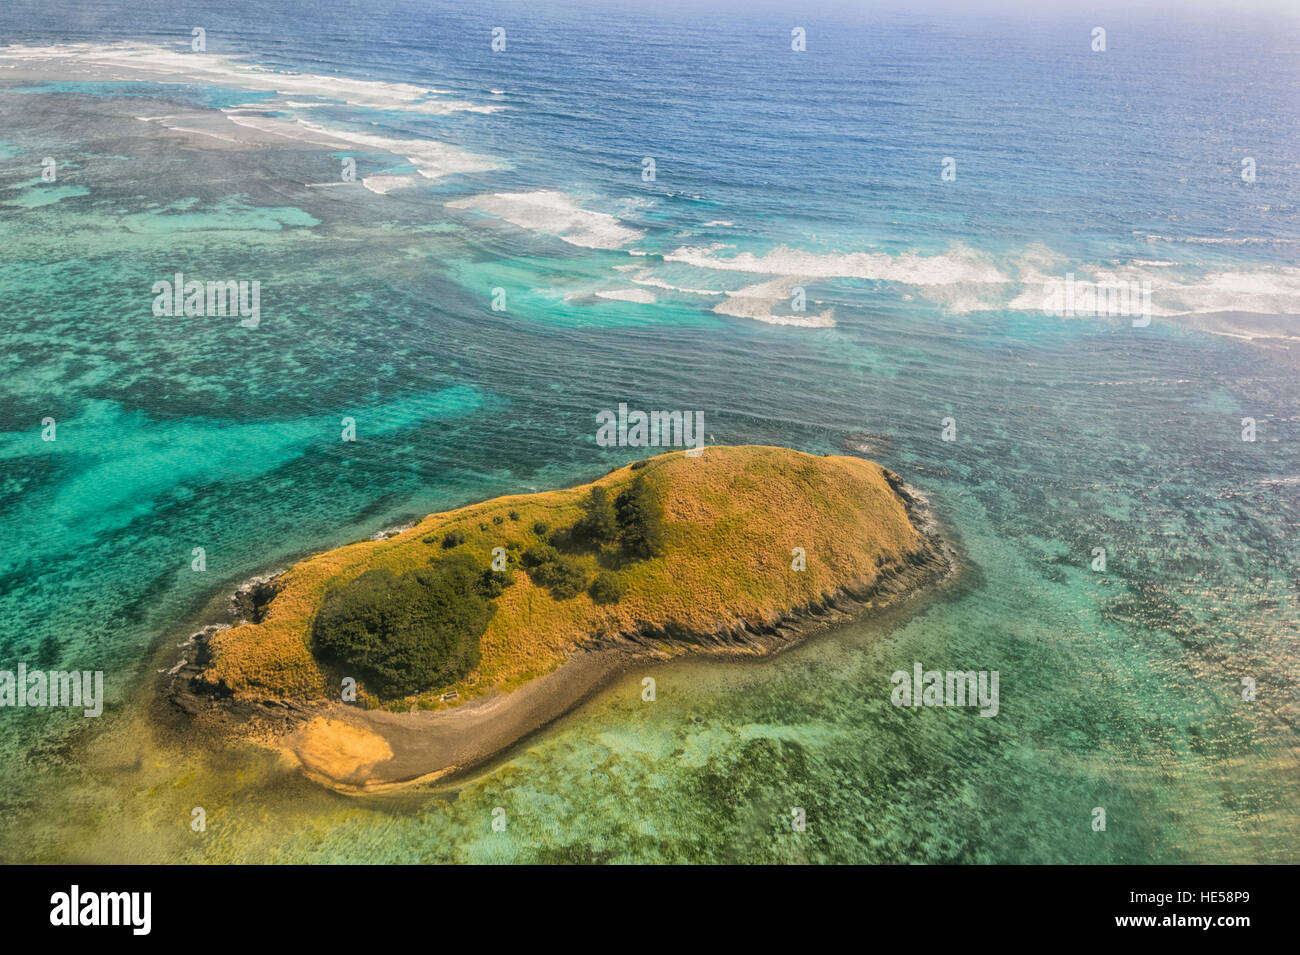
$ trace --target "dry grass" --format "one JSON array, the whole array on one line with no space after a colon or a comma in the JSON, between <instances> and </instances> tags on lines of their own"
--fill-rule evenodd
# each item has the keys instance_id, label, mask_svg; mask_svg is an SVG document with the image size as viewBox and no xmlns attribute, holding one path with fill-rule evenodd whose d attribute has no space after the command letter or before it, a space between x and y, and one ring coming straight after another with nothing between
<instances>
[{"instance_id":1,"label":"dry grass","mask_svg":"<svg viewBox=\"0 0 1300 955\"><path fill-rule=\"evenodd\" d=\"M491 689L509 689L554 669L591 635L621 633L672 622L703 633L739 622L768 622L848 585L870 584L881 564L915 548L918 536L878 465L858 458L811 455L770 446L709 447L696 459L677 451L648 460L637 472L626 466L598 480L615 495L641 473L663 497L668 538L663 556L616 568L628 587L620 603L599 606L586 594L559 601L517 569L483 638L481 666L463 682L402 701L402 705L437 706L438 694L456 689L460 701ZM338 697L337 674L325 672L309 649L310 625L328 586L381 566L399 573L445 554L440 539L453 528L463 532L467 541L458 548L481 557L486 568L493 547L539 543L533 524L542 520L553 530L572 526L591 484L577 488L501 498L449 512L430 515L413 528L388 540L359 542L305 560L288 571L264 621L227 630L213 638L214 662L207 675L245 697ZM792 548L806 550L807 570L792 571ZM593 575L600 567L594 553L579 555Z\"/></svg>"}]
</instances>

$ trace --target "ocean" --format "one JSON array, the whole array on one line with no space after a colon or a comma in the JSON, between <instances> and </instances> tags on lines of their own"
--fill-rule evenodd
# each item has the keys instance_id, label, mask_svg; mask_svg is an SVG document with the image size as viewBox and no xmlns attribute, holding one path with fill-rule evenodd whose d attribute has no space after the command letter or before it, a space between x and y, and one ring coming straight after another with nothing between
<instances>
[{"instance_id":1,"label":"ocean","mask_svg":"<svg viewBox=\"0 0 1300 955\"><path fill-rule=\"evenodd\" d=\"M1168 863L1300 861L1297 664L1300 393L1293 318L1300 310L1300 21L1273 15L1009 14L716 4L317 2L82 2L54 17L45 3L11 0L0 15L0 664L103 670L107 703L98 720L51 709L0 709L0 857L9 862L709 862ZM636 672L456 787L357 799L322 790L256 746L194 752L161 725L150 691L241 580L440 509L590 480L642 454L595 443L595 414L618 405L701 411L709 441L866 455L924 493L964 561L954 585L754 664L683 661L654 667L658 701L644 704ZM1000 712L891 706L892 672L925 668L1000 672ZM155 314L155 284L180 274L196 280L260 283L260 316ZM1048 287L1111 280L1150 296L1146 315L1045 312Z\"/></svg>"}]
</instances>

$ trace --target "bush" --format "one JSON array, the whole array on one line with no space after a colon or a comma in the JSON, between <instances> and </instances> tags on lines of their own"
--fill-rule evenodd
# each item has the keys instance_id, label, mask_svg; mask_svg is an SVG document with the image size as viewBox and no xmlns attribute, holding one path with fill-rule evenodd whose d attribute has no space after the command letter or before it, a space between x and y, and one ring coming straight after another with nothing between
<instances>
[{"instance_id":1,"label":"bush","mask_svg":"<svg viewBox=\"0 0 1300 955\"><path fill-rule=\"evenodd\" d=\"M575 596L587 587L587 578L585 570L577 560L561 554L550 544L541 544L530 548L523 554L523 561L533 581L540 586L547 587L556 599L567 599Z\"/></svg>"},{"instance_id":2,"label":"bush","mask_svg":"<svg viewBox=\"0 0 1300 955\"><path fill-rule=\"evenodd\" d=\"M584 513L573 529L573 537L577 540L589 542L599 545L612 544L616 541L619 533L619 523L614 504L605 487L597 486L592 488L588 497L583 504Z\"/></svg>"},{"instance_id":3,"label":"bush","mask_svg":"<svg viewBox=\"0 0 1300 955\"><path fill-rule=\"evenodd\" d=\"M374 692L388 696L404 696L456 681L480 663L480 640L496 608L489 599L492 588L484 578L487 574L468 553L459 553L426 568L397 575L386 569L370 570L346 584L329 588L313 624L312 635L322 656L352 670Z\"/></svg>"},{"instance_id":4,"label":"bush","mask_svg":"<svg viewBox=\"0 0 1300 955\"><path fill-rule=\"evenodd\" d=\"M587 575L581 564L569 557L561 557L559 560L541 565L534 570L531 577L539 583L549 588L553 596L558 599L568 599L576 596L587 587Z\"/></svg>"},{"instance_id":5,"label":"bush","mask_svg":"<svg viewBox=\"0 0 1300 955\"><path fill-rule=\"evenodd\" d=\"M549 525L543 521L536 521L533 526L533 530L536 535L543 538L547 533L549 529Z\"/></svg>"},{"instance_id":6,"label":"bush","mask_svg":"<svg viewBox=\"0 0 1300 955\"><path fill-rule=\"evenodd\" d=\"M479 582L480 593L487 598L494 598L500 596L508 586L513 583L513 578L509 570L501 571L494 571L489 568L483 571Z\"/></svg>"},{"instance_id":7,"label":"bush","mask_svg":"<svg viewBox=\"0 0 1300 955\"><path fill-rule=\"evenodd\" d=\"M484 597L492 599L500 596L513 581L507 572L496 572L489 570L483 572L482 578L480 582L480 589Z\"/></svg>"},{"instance_id":8,"label":"bush","mask_svg":"<svg viewBox=\"0 0 1300 955\"><path fill-rule=\"evenodd\" d=\"M622 580L615 574L609 571L601 571L590 584L589 594L596 603L601 604L617 603L625 593L625 586Z\"/></svg>"},{"instance_id":9,"label":"bush","mask_svg":"<svg viewBox=\"0 0 1300 955\"><path fill-rule=\"evenodd\" d=\"M615 507L620 528L619 541L626 553L631 556L644 559L662 554L664 547L664 510L660 500L641 475L636 478L630 486L616 498Z\"/></svg>"},{"instance_id":10,"label":"bush","mask_svg":"<svg viewBox=\"0 0 1300 955\"><path fill-rule=\"evenodd\" d=\"M456 529L447 533L442 540L442 547L445 549L450 549L465 543L467 538L463 531Z\"/></svg>"},{"instance_id":11,"label":"bush","mask_svg":"<svg viewBox=\"0 0 1300 955\"><path fill-rule=\"evenodd\" d=\"M558 560L560 556L556 548L548 544L540 544L527 548L522 557L522 562L526 568L534 568L540 565Z\"/></svg>"},{"instance_id":12,"label":"bush","mask_svg":"<svg viewBox=\"0 0 1300 955\"><path fill-rule=\"evenodd\" d=\"M520 520L519 513L515 510L511 509L508 513L509 519L516 522Z\"/></svg>"}]
</instances>

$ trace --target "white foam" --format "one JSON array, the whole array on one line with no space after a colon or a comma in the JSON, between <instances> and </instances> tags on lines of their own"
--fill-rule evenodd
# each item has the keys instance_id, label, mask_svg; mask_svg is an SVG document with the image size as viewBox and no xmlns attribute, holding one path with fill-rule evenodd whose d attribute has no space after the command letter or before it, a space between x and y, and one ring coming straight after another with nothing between
<instances>
[{"instance_id":1,"label":"white foam","mask_svg":"<svg viewBox=\"0 0 1300 955\"><path fill-rule=\"evenodd\" d=\"M499 163L448 144L426 139L415 140L386 137L363 133L335 126L329 127L301 120L228 110L222 110L233 124L297 141L335 148L361 146L368 150L404 157L426 179L436 179L450 175L487 171L500 168Z\"/></svg>"},{"instance_id":2,"label":"white foam","mask_svg":"<svg viewBox=\"0 0 1300 955\"><path fill-rule=\"evenodd\" d=\"M1153 280L1152 294L1153 310L1156 314L1197 314L1213 312L1232 311L1279 315L1300 314L1300 268L1261 268L1241 271L1224 271L1211 273L1196 281L1173 284L1163 284Z\"/></svg>"},{"instance_id":3,"label":"white foam","mask_svg":"<svg viewBox=\"0 0 1300 955\"><path fill-rule=\"evenodd\" d=\"M726 292L724 300L711 310L718 314L755 320L770 324L813 328L830 327L836 325L831 308L818 313L775 313L772 308L780 303L789 301L793 288L809 280L798 276L784 276L773 280Z\"/></svg>"},{"instance_id":4,"label":"white foam","mask_svg":"<svg viewBox=\"0 0 1300 955\"><path fill-rule=\"evenodd\" d=\"M384 196L396 188L408 188L419 184L419 177L412 175L388 175L382 176L362 177L361 182L365 189Z\"/></svg>"},{"instance_id":5,"label":"white foam","mask_svg":"<svg viewBox=\"0 0 1300 955\"><path fill-rule=\"evenodd\" d=\"M656 298L654 294L644 289L631 288L629 289L618 289L598 291L595 293L598 298L642 304L655 304Z\"/></svg>"},{"instance_id":6,"label":"white foam","mask_svg":"<svg viewBox=\"0 0 1300 955\"><path fill-rule=\"evenodd\" d=\"M820 254L782 246L760 255L744 252L729 256L716 256L717 246L705 247L683 247L664 255L665 261L682 263L701 268L767 275L797 275L812 278L849 278L895 282L912 285L948 285L958 282L1005 283L1011 280L976 252L959 247L945 253L925 255L909 252L899 254L860 252Z\"/></svg>"},{"instance_id":7,"label":"white foam","mask_svg":"<svg viewBox=\"0 0 1300 955\"><path fill-rule=\"evenodd\" d=\"M1300 315L1300 268L1270 267L1212 272L1197 276L1185 274L1171 275L1164 265L1151 269L1134 266L1119 270L1085 266L1070 267L1076 282L1150 284L1151 315L1172 316L1227 312L1244 312L1266 315ZM1028 312L1043 310L1049 282L1064 282L1065 274L1025 274L1020 292L1009 301L997 303L984 302L967 310L1006 308Z\"/></svg>"},{"instance_id":8,"label":"white foam","mask_svg":"<svg viewBox=\"0 0 1300 955\"><path fill-rule=\"evenodd\" d=\"M525 193L498 193L479 195L446 203L449 208L469 209L497 216L521 228L554 236L575 246L600 249L616 249L645 235L642 231L627 226L614 216L580 208L567 194L557 191L538 191Z\"/></svg>"},{"instance_id":9,"label":"white foam","mask_svg":"<svg viewBox=\"0 0 1300 955\"><path fill-rule=\"evenodd\" d=\"M650 274L649 270L644 270L638 275L630 280L637 284L687 294L703 296L718 296L726 293L722 290L716 290L698 289L672 284Z\"/></svg>"},{"instance_id":10,"label":"white foam","mask_svg":"<svg viewBox=\"0 0 1300 955\"><path fill-rule=\"evenodd\" d=\"M238 136L237 131L226 129L220 130L193 125L187 125L197 118L192 115L187 116L171 116L135 117L137 120L161 126L167 129L192 135L200 135L237 145L255 145L248 137Z\"/></svg>"},{"instance_id":11,"label":"white foam","mask_svg":"<svg viewBox=\"0 0 1300 955\"><path fill-rule=\"evenodd\" d=\"M1154 233L1134 232L1134 237L1152 242L1179 243L1197 245L1223 245L1232 246L1255 245L1292 245L1300 243L1300 240L1292 238L1278 238L1254 236L1185 237L1173 237Z\"/></svg>"},{"instance_id":12,"label":"white foam","mask_svg":"<svg viewBox=\"0 0 1300 955\"><path fill-rule=\"evenodd\" d=\"M294 101L297 106L319 106L331 101L359 107L440 115L461 112L492 113L505 107L445 98L449 91L407 84L342 76L271 70L233 56L212 53L182 52L158 45L123 42L106 44L76 43L47 46L0 46L0 56L16 63L55 63L61 60L59 75L91 76L100 79L198 82L223 87L274 93L280 96L306 97L325 102Z\"/></svg>"}]
</instances>

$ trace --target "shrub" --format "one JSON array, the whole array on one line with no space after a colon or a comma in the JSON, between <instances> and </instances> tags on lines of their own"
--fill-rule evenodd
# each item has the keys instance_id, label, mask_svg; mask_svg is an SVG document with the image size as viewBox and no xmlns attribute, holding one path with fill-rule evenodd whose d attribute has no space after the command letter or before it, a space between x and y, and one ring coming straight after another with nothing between
<instances>
[{"instance_id":1,"label":"shrub","mask_svg":"<svg viewBox=\"0 0 1300 955\"><path fill-rule=\"evenodd\" d=\"M520 518L518 511L513 509L508 512L509 520L517 522Z\"/></svg>"},{"instance_id":2,"label":"shrub","mask_svg":"<svg viewBox=\"0 0 1300 955\"><path fill-rule=\"evenodd\" d=\"M553 562L559 559L559 552L549 544L540 544L529 547L522 556L522 562L526 568L534 568L545 563Z\"/></svg>"},{"instance_id":3,"label":"shrub","mask_svg":"<svg viewBox=\"0 0 1300 955\"><path fill-rule=\"evenodd\" d=\"M533 526L533 530L536 535L543 538L547 533L549 529L549 525L543 521L536 521Z\"/></svg>"},{"instance_id":4,"label":"shrub","mask_svg":"<svg viewBox=\"0 0 1300 955\"><path fill-rule=\"evenodd\" d=\"M598 545L613 544L617 539L620 527L614 504L605 487L597 486L592 488L587 499L583 503L584 513L572 530L575 539L594 543Z\"/></svg>"},{"instance_id":5,"label":"shrub","mask_svg":"<svg viewBox=\"0 0 1300 955\"><path fill-rule=\"evenodd\" d=\"M532 573L533 579L544 586L548 587L553 596L559 599L568 599L576 596L587 587L587 575L582 565L572 558L563 556L559 560L539 565Z\"/></svg>"},{"instance_id":6,"label":"shrub","mask_svg":"<svg viewBox=\"0 0 1300 955\"><path fill-rule=\"evenodd\" d=\"M631 556L644 559L662 554L664 547L664 508L657 495L641 475L636 478L629 487L616 498L615 507L620 528L619 541L626 553Z\"/></svg>"},{"instance_id":7,"label":"shrub","mask_svg":"<svg viewBox=\"0 0 1300 955\"><path fill-rule=\"evenodd\" d=\"M575 596L587 587L587 578L585 570L577 560L561 554L550 544L541 544L530 548L523 554L523 561L533 581L539 585L548 588L556 599L567 599Z\"/></svg>"},{"instance_id":8,"label":"shrub","mask_svg":"<svg viewBox=\"0 0 1300 955\"><path fill-rule=\"evenodd\" d=\"M463 531L455 529L448 532L442 539L442 547L445 549L450 549L465 543L467 538Z\"/></svg>"},{"instance_id":9,"label":"shrub","mask_svg":"<svg viewBox=\"0 0 1300 955\"><path fill-rule=\"evenodd\" d=\"M497 525L504 523L504 518L500 515L496 515L493 519L493 523Z\"/></svg>"},{"instance_id":10,"label":"shrub","mask_svg":"<svg viewBox=\"0 0 1300 955\"><path fill-rule=\"evenodd\" d=\"M386 569L369 570L346 584L329 588L313 624L312 634L321 655L353 670L374 692L388 696L403 696L456 681L479 664L481 638L495 610L484 572L469 554L461 552L428 567L397 575Z\"/></svg>"},{"instance_id":11,"label":"shrub","mask_svg":"<svg viewBox=\"0 0 1300 955\"><path fill-rule=\"evenodd\" d=\"M601 571L590 584L589 594L596 603L601 604L615 603L619 601L625 592L625 586L622 580L615 574L609 571Z\"/></svg>"},{"instance_id":12,"label":"shrub","mask_svg":"<svg viewBox=\"0 0 1300 955\"><path fill-rule=\"evenodd\" d=\"M502 571L494 571L489 568L483 571L479 583L480 594L488 598L494 598L500 596L508 586L514 582L510 570Z\"/></svg>"}]
</instances>

